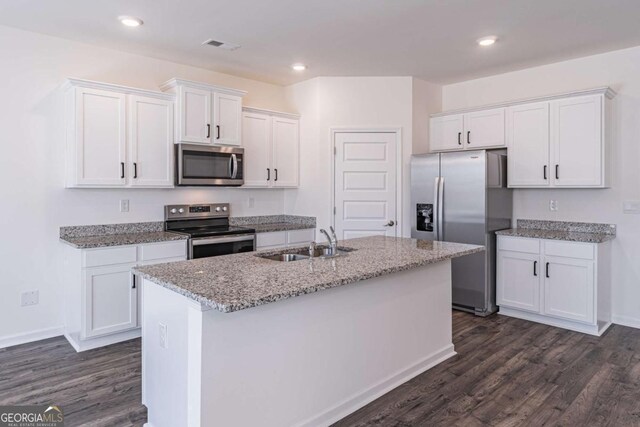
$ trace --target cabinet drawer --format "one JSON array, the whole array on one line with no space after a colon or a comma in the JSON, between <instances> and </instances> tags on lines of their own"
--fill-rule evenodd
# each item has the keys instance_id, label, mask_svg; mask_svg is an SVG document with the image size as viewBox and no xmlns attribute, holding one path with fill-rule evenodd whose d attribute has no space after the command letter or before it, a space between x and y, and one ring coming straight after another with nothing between
<instances>
[{"instance_id":1,"label":"cabinet drawer","mask_svg":"<svg viewBox=\"0 0 640 427\"><path fill-rule=\"evenodd\" d=\"M300 244L309 243L314 240L315 236L315 229L304 229L302 230L292 230L287 232L287 244Z\"/></svg>"},{"instance_id":2,"label":"cabinet drawer","mask_svg":"<svg viewBox=\"0 0 640 427\"><path fill-rule=\"evenodd\" d=\"M547 240L543 241L545 255L571 258L584 259L590 260L594 259L594 244Z\"/></svg>"},{"instance_id":3,"label":"cabinet drawer","mask_svg":"<svg viewBox=\"0 0 640 427\"><path fill-rule=\"evenodd\" d=\"M281 246L286 244L287 237L285 231L276 232L258 233L256 237L256 244L258 248L277 246Z\"/></svg>"},{"instance_id":4,"label":"cabinet drawer","mask_svg":"<svg viewBox=\"0 0 640 427\"><path fill-rule=\"evenodd\" d=\"M174 241L170 242L166 242L140 245L140 259L144 262L151 260L170 258L177 258L179 257L186 258L186 241Z\"/></svg>"},{"instance_id":5,"label":"cabinet drawer","mask_svg":"<svg viewBox=\"0 0 640 427\"><path fill-rule=\"evenodd\" d=\"M83 267L91 267L130 263L135 263L137 259L137 251L136 246L122 246L120 247L106 248L86 250L83 251Z\"/></svg>"},{"instance_id":6,"label":"cabinet drawer","mask_svg":"<svg viewBox=\"0 0 640 427\"><path fill-rule=\"evenodd\" d=\"M498 250L502 250L520 252L536 254L540 254L540 241L537 239L524 238L518 237L502 236L498 236Z\"/></svg>"}]
</instances>

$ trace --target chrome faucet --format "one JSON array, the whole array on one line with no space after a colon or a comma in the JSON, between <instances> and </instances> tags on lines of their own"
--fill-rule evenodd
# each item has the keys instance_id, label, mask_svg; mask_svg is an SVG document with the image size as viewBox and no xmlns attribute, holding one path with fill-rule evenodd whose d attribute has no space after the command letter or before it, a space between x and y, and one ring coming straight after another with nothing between
<instances>
[{"instance_id":1,"label":"chrome faucet","mask_svg":"<svg viewBox=\"0 0 640 427\"><path fill-rule=\"evenodd\" d=\"M309 246L309 257L312 258L315 256L316 248L316 242L312 240Z\"/></svg>"},{"instance_id":2,"label":"chrome faucet","mask_svg":"<svg viewBox=\"0 0 640 427\"><path fill-rule=\"evenodd\" d=\"M338 242L337 237L334 230L332 226L330 226L331 236L329 234L325 229L321 229L320 232L325 235L329 243L330 251L330 255L332 256L336 254L337 252L337 248Z\"/></svg>"}]
</instances>

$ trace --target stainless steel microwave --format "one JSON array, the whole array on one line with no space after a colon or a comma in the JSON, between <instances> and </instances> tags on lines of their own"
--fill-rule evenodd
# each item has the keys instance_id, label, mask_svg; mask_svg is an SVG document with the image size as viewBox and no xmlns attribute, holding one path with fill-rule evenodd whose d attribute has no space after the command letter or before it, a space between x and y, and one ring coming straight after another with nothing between
<instances>
[{"instance_id":1,"label":"stainless steel microwave","mask_svg":"<svg viewBox=\"0 0 640 427\"><path fill-rule=\"evenodd\" d=\"M176 167L176 186L239 186L244 184L243 171L244 167L244 149L239 147L211 146L181 143L176 145L175 151Z\"/></svg>"}]
</instances>

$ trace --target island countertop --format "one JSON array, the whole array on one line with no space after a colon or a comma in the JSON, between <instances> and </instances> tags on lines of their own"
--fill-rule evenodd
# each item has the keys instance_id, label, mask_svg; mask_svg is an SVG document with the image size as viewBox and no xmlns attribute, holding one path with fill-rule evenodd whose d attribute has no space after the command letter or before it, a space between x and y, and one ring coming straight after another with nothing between
<instances>
[{"instance_id":1,"label":"island countertop","mask_svg":"<svg viewBox=\"0 0 640 427\"><path fill-rule=\"evenodd\" d=\"M317 258L290 262L282 262L265 259L258 255L296 252L296 247L285 250L268 250L147 266L135 267L133 271L148 280L183 295L204 305L225 313L241 310L277 301L372 278L483 251L483 246L402 238L376 236L341 241L339 246L354 250L346 255L328 259Z\"/></svg>"}]
</instances>

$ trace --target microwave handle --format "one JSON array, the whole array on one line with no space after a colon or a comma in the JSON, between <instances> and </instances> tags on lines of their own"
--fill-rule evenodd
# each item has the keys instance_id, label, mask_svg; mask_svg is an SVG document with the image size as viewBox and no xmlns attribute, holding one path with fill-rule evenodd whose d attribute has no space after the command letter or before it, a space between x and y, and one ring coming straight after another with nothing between
<instances>
[{"instance_id":1,"label":"microwave handle","mask_svg":"<svg viewBox=\"0 0 640 427\"><path fill-rule=\"evenodd\" d=\"M232 179L236 179L238 170L238 165L236 153L231 155L232 165L232 172L231 177Z\"/></svg>"}]
</instances>

